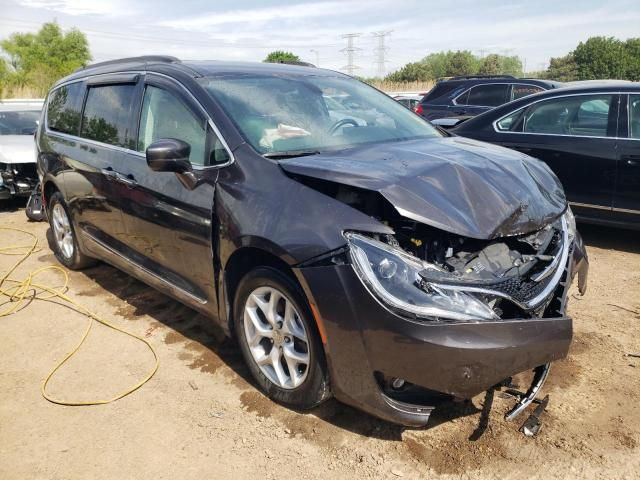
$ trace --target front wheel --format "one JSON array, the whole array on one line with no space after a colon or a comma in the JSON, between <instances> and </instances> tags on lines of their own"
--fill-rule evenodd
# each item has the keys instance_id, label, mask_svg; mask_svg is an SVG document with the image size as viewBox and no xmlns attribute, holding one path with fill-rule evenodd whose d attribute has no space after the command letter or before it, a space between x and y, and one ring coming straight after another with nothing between
<instances>
[{"instance_id":1,"label":"front wheel","mask_svg":"<svg viewBox=\"0 0 640 480\"><path fill-rule=\"evenodd\" d=\"M51 230L53 235L51 247L58 261L68 268L74 270L78 270L95 264L96 260L85 255L79 249L78 244L74 228L69 215L68 210L61 193L55 192L49 200L49 212L48 216Z\"/></svg>"},{"instance_id":2,"label":"front wheel","mask_svg":"<svg viewBox=\"0 0 640 480\"><path fill-rule=\"evenodd\" d=\"M259 268L246 275L242 280L237 291L234 307L234 327L244 357L255 380L267 396L280 403L298 409L310 409L330 397L330 391L324 352L309 308L299 287L287 276L272 268Z\"/></svg>"}]
</instances>

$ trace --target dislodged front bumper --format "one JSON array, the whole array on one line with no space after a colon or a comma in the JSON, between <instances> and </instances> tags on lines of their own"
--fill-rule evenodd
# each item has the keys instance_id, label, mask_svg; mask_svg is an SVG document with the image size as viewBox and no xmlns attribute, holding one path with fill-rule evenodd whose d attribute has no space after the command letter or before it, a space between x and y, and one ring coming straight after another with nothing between
<instances>
[{"instance_id":1,"label":"dislodged front bumper","mask_svg":"<svg viewBox=\"0 0 640 480\"><path fill-rule=\"evenodd\" d=\"M376 377L401 378L423 388L461 398L469 398L490 388L510 376L565 357L572 339L572 320L563 314L557 317L456 324L441 324L404 318L392 312L376 300L365 288L350 265L303 267L298 272L326 335L326 350L333 390L338 399L387 420L409 426L422 426L427 423L431 407L404 403L385 395ZM587 261L581 242L577 242L568 271L578 272L586 279Z\"/></svg>"}]
</instances>

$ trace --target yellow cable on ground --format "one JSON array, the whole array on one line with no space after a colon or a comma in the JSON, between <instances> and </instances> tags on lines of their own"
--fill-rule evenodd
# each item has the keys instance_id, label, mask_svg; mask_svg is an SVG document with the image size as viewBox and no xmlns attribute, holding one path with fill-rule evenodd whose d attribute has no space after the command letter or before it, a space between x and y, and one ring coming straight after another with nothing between
<instances>
[{"instance_id":1,"label":"yellow cable on ground","mask_svg":"<svg viewBox=\"0 0 640 480\"><path fill-rule=\"evenodd\" d=\"M76 345L48 374L41 386L41 393L46 400L61 405L76 406L106 404L119 399L135 391L152 378L159 366L159 360L156 352L150 343L142 337L127 331L103 319L66 295L69 280L67 271L59 266L52 265L39 268L29 273L26 278L19 280L10 277L14 272L30 255L39 250L37 237L28 231L9 227L0 227L0 231L12 231L30 236L33 241L30 245L16 245L0 247L0 255L15 255L20 257L0 279L0 299L4 301L0 305L0 317L8 316L28 306L33 300L53 301L60 298L64 303L56 303L67 307L86 315L89 319L87 326L80 340ZM102 399L87 401L69 401L54 398L47 393L46 389L49 382L57 370L63 366L82 346L92 328L94 320L116 331L123 333L144 343L154 356L154 366L142 380L133 386L109 399ZM36 277L46 271L55 271L61 273L64 279L63 285L59 287L53 287L36 282Z\"/></svg>"}]
</instances>

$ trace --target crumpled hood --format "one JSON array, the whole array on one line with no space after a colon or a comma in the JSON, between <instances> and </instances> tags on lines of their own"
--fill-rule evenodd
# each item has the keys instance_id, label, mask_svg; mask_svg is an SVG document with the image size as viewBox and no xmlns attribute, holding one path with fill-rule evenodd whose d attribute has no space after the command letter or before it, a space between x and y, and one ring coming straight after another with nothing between
<instances>
[{"instance_id":1,"label":"crumpled hood","mask_svg":"<svg viewBox=\"0 0 640 480\"><path fill-rule=\"evenodd\" d=\"M490 239L538 230L562 214L566 208L566 199L559 180L544 163L512 150L460 137L448 137L369 145L340 152L302 157L282 161L281 166L286 172L325 180L378 192L388 200L402 216L455 234L480 239Z\"/></svg>"},{"instance_id":2,"label":"crumpled hood","mask_svg":"<svg viewBox=\"0 0 640 480\"><path fill-rule=\"evenodd\" d=\"M36 163L36 153L34 135L0 135L0 163L9 163L13 164L24 163Z\"/></svg>"}]
</instances>

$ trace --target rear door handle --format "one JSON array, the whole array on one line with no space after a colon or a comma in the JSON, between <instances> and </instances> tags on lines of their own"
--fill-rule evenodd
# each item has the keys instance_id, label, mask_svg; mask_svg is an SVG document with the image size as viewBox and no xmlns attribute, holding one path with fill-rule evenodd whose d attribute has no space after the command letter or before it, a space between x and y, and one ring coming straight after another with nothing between
<instances>
[{"instance_id":1,"label":"rear door handle","mask_svg":"<svg viewBox=\"0 0 640 480\"><path fill-rule=\"evenodd\" d=\"M640 165L640 155L624 155L620 158L627 163L627 165L633 166Z\"/></svg>"}]
</instances>

